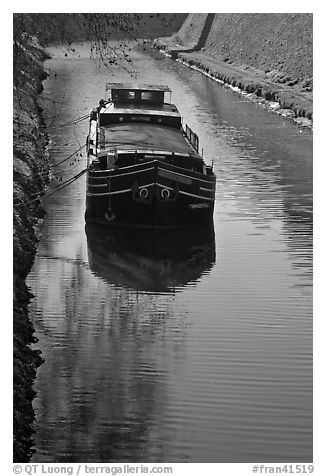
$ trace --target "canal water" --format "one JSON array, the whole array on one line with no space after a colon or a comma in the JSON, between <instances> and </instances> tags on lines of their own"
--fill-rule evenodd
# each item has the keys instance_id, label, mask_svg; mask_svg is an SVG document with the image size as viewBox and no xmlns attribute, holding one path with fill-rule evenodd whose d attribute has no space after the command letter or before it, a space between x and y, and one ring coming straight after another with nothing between
<instances>
[{"instance_id":1,"label":"canal water","mask_svg":"<svg viewBox=\"0 0 326 476\"><path fill-rule=\"evenodd\" d=\"M30 313L45 363L39 368L35 385L35 462L308 462L312 460L312 133L248 101L208 78L156 52L130 51L136 82L168 84L185 122L198 133L207 163L213 161L217 179L214 231L146 236L132 233L109 235L91 227L85 230L85 176L45 200L46 215L40 229L40 243L28 283L35 296L30 306ZM105 81L131 81L128 70L99 68L90 58L87 46L80 45L73 54L58 49L46 64L52 75L44 83L44 104L50 139L51 163L58 164L85 143L87 121L72 122L88 113L103 96ZM71 159L52 168L54 179L52 188L86 168L85 152L82 147Z\"/></svg>"}]
</instances>

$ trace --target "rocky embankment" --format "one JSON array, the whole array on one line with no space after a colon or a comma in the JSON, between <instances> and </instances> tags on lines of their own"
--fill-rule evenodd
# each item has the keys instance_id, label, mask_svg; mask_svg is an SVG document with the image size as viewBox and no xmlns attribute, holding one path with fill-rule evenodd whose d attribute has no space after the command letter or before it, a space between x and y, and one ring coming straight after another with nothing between
<instances>
[{"instance_id":1,"label":"rocky embankment","mask_svg":"<svg viewBox=\"0 0 326 476\"><path fill-rule=\"evenodd\" d=\"M24 462L29 461L32 451L32 426L34 419L34 413L32 405L34 394L32 387L36 373L36 369L42 362L39 351L30 349L30 344L37 342L32 324L28 318L28 305L32 296L27 287L25 281L33 263L36 250L37 238L35 228L39 219L44 214L38 196L43 191L48 179L48 164L46 152L47 138L41 115L42 111L37 102L38 95L42 90L42 81L46 76L41 62L45 59L44 53L38 46L34 39L25 39L24 44L14 43L14 77L13 142L14 146L13 155L13 312L13 355L14 359L13 370L14 416L13 428L14 432L14 443L13 454L15 462Z\"/></svg>"},{"instance_id":2,"label":"rocky embankment","mask_svg":"<svg viewBox=\"0 0 326 476\"><path fill-rule=\"evenodd\" d=\"M168 38L161 38L155 43L155 47L163 49L174 58L178 58L190 66L195 67L214 78L253 96L265 104L270 103L273 110L281 114L290 116L303 125L312 125L313 114L312 19L312 14L211 14L195 13L188 16L177 33Z\"/></svg>"}]
</instances>

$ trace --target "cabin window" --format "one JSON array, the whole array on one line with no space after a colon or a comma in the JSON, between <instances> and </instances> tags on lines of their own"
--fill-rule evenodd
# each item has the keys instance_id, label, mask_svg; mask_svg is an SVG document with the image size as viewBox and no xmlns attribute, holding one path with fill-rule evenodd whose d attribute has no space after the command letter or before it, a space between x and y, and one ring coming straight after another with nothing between
<instances>
[{"instance_id":1,"label":"cabin window","mask_svg":"<svg viewBox=\"0 0 326 476\"><path fill-rule=\"evenodd\" d=\"M146 101L148 101L154 103L163 103L164 99L164 93L160 91L145 91L141 92L141 100Z\"/></svg>"},{"instance_id":2,"label":"cabin window","mask_svg":"<svg viewBox=\"0 0 326 476\"><path fill-rule=\"evenodd\" d=\"M134 101L135 99L135 91L123 90L115 90L117 91L112 91L112 99L115 101Z\"/></svg>"},{"instance_id":3,"label":"cabin window","mask_svg":"<svg viewBox=\"0 0 326 476\"><path fill-rule=\"evenodd\" d=\"M144 100L149 100L153 99L153 93L151 92L142 92L141 95L141 99Z\"/></svg>"}]
</instances>

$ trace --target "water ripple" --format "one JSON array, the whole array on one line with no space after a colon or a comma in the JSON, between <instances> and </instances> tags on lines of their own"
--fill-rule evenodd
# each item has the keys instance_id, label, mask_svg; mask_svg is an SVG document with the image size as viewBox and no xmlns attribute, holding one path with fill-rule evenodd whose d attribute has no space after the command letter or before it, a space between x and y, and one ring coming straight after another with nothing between
<instances>
[{"instance_id":1,"label":"water ripple","mask_svg":"<svg viewBox=\"0 0 326 476\"><path fill-rule=\"evenodd\" d=\"M203 76L153 52L148 57L136 50L133 55L138 81L169 84L185 121L198 133L208 162L213 161L217 177L216 205L214 219L215 233L172 237L130 238L125 234L108 237L96 230L84 230L85 186L84 178L51 197L44 203L47 213L42 227L38 253L28 283L35 295L30 310L45 362L39 369L35 387L36 445L35 462L123 462L179 462L312 461L312 136L283 119L268 113ZM48 63L58 74L45 82L45 92L60 103L61 114L54 125L65 124L84 114L102 98L107 72L95 68L84 46L71 63L58 51ZM50 129L50 152L53 162L58 162L84 142L88 126L79 123L66 128ZM116 70L116 81L131 81L126 72ZM47 121L58 111L46 109Z\"/></svg>"}]
</instances>

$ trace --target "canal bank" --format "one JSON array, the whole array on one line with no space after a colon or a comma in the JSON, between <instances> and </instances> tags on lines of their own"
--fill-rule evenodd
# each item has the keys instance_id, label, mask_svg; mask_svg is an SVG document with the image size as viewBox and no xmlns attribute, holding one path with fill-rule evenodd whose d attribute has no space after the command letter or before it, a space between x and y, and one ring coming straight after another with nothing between
<instances>
[{"instance_id":1,"label":"canal bank","mask_svg":"<svg viewBox=\"0 0 326 476\"><path fill-rule=\"evenodd\" d=\"M214 79L239 90L278 113L292 118L301 125L311 127L313 118L313 108L312 49L312 15L305 14L189 14L178 33L168 38L161 38L154 42L154 47L160 49L173 58L208 75Z\"/></svg>"},{"instance_id":2,"label":"canal bank","mask_svg":"<svg viewBox=\"0 0 326 476\"><path fill-rule=\"evenodd\" d=\"M24 43L14 42L14 80L13 103L13 396L14 400L13 431L13 457L15 462L28 462L32 453L32 441L34 414L32 403L35 393L32 388L37 368L42 362L40 351L31 349L30 345L37 342L32 324L28 316L28 306L32 297L25 281L34 261L38 239L36 229L38 221L44 214L39 198L48 182L49 165L46 150L48 140L42 117L42 109L38 103L39 95L42 91L42 82L46 76L42 63L47 56L34 39L25 36Z\"/></svg>"}]
</instances>

